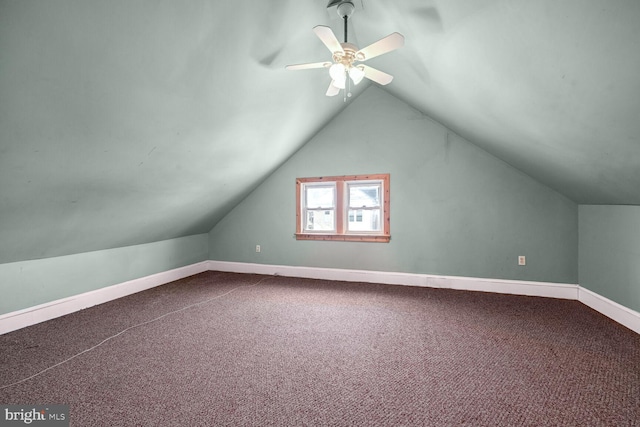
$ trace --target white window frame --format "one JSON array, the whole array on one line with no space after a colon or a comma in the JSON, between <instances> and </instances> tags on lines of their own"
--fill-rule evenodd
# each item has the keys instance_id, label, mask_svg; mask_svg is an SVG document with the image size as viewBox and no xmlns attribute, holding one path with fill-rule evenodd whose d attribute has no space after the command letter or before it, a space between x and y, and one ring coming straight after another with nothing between
<instances>
[{"instance_id":1,"label":"white window frame","mask_svg":"<svg viewBox=\"0 0 640 427\"><path fill-rule=\"evenodd\" d=\"M345 200L344 205L345 213L344 220L345 218L344 228L346 234L373 234L375 235L383 233L384 229L383 225L384 207L384 180L380 179L374 180L359 180L345 181ZM350 187L365 186L370 186L373 185L378 185L380 188L380 204L374 207L356 206L351 206L350 193ZM370 211L377 210L380 212L378 220L378 224L377 230L349 230L349 210L355 210L354 219L357 219L358 211Z\"/></svg>"},{"instance_id":2,"label":"white window frame","mask_svg":"<svg viewBox=\"0 0 640 427\"><path fill-rule=\"evenodd\" d=\"M303 184L302 191L302 204L301 208L302 212L301 218L302 224L301 223L302 228L305 233L313 233L317 234L334 233L337 231L337 226L336 222L338 201L337 200L337 190L335 182L311 182L309 183ZM333 188L333 207L325 207L309 208L307 204L307 189L314 188ZM328 211L332 210L334 219L333 228L330 230L315 230L306 228L307 218L308 211L319 212Z\"/></svg>"}]
</instances>

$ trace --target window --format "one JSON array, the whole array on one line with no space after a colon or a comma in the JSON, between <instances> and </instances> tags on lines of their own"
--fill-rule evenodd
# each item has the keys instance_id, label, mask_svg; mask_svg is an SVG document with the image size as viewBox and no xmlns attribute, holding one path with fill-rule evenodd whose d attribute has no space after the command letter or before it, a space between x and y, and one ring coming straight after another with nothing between
<instances>
[{"instance_id":1,"label":"window","mask_svg":"<svg viewBox=\"0 0 640 427\"><path fill-rule=\"evenodd\" d=\"M332 177L300 178L296 179L296 239L301 240L325 240L390 242L390 220L389 216L390 196L390 174L371 175L337 176Z\"/></svg>"}]
</instances>

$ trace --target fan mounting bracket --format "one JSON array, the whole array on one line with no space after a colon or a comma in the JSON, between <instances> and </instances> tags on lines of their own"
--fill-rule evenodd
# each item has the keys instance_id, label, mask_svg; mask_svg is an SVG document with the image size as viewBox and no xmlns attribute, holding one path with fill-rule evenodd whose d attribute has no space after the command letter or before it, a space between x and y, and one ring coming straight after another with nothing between
<instances>
[{"instance_id":1,"label":"fan mounting bracket","mask_svg":"<svg viewBox=\"0 0 640 427\"><path fill-rule=\"evenodd\" d=\"M342 21L344 15L340 15L340 6L346 3L350 3L352 6L341 6L344 7L352 8L348 15L349 17L355 11L364 9L363 0L330 0L327 6L327 13L331 19L341 19Z\"/></svg>"}]
</instances>

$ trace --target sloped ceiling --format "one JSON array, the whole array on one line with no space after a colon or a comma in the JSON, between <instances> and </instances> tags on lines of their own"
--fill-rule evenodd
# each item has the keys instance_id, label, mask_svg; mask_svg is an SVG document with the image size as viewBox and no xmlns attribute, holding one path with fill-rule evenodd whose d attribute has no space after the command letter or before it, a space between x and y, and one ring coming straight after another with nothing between
<instances>
[{"instance_id":1,"label":"sloped ceiling","mask_svg":"<svg viewBox=\"0 0 640 427\"><path fill-rule=\"evenodd\" d=\"M0 0L0 263L144 243L207 231L252 189L349 103L323 96L329 81L326 70L284 71L285 64L327 60L330 54L310 30L317 24L331 25L339 36L342 22L326 13L326 0L278 0L249 2L204 0L181 2L162 0ZM636 0L499 1L495 0L400 1L360 0L350 30L350 39L362 47L396 30L406 36L404 49L370 60L371 65L396 76L387 91L507 162L580 203L640 204L640 3ZM354 96L367 89L367 83L358 86Z\"/></svg>"}]
</instances>

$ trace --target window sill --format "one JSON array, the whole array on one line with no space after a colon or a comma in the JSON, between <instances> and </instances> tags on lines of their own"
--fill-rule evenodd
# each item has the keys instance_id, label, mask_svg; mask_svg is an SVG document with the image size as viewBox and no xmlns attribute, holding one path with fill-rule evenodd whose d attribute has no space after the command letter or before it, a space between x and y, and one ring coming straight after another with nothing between
<instances>
[{"instance_id":1,"label":"window sill","mask_svg":"<svg viewBox=\"0 0 640 427\"><path fill-rule=\"evenodd\" d=\"M361 235L355 234L326 234L304 233L296 233L295 236L297 240L312 240L335 241L344 241L367 242L389 243L391 235L373 235L365 234Z\"/></svg>"}]
</instances>

